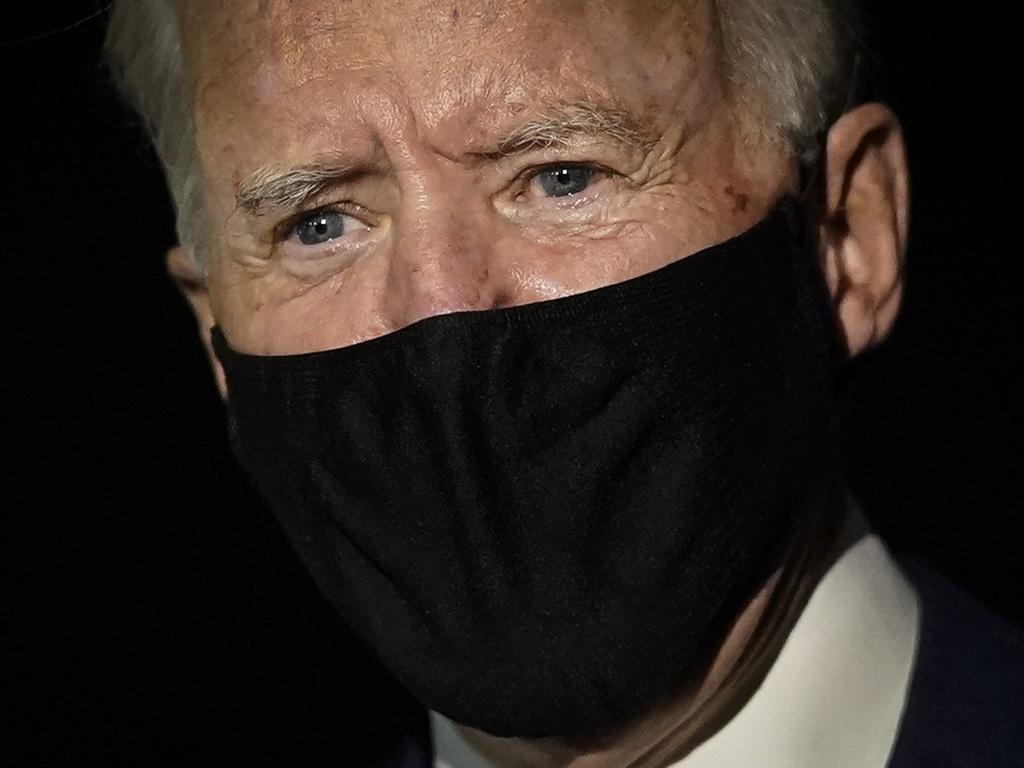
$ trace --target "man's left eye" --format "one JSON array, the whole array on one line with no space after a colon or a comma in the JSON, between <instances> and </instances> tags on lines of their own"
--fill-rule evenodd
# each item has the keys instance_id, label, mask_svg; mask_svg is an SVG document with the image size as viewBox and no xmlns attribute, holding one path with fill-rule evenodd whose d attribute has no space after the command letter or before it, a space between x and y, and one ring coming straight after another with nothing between
<instances>
[{"instance_id":1,"label":"man's left eye","mask_svg":"<svg viewBox=\"0 0 1024 768\"><path fill-rule=\"evenodd\" d=\"M600 172L592 167L576 165L568 165L547 168L534 175L531 181L546 197L565 197L578 194L586 190Z\"/></svg>"}]
</instances>

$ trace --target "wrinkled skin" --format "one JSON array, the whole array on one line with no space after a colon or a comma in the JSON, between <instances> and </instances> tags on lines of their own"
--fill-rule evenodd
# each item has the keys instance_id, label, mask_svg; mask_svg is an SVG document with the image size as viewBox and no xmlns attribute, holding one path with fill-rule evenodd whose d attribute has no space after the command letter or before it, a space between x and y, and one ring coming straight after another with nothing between
<instances>
[{"instance_id":1,"label":"wrinkled skin","mask_svg":"<svg viewBox=\"0 0 1024 768\"><path fill-rule=\"evenodd\" d=\"M590 0L462 0L448 4L426 0L181 0L179 8L194 100L198 147L207 200L209 276L199 275L181 249L171 250L167 264L195 311L209 353L209 327L216 321L236 350L260 355L331 349L388 333L425 317L453 311L508 306L559 297L637 276L739 234L761 218L782 194L796 190L797 166L784 144L760 129L757 117L739 109L724 88L708 0ZM832 126L823 162L820 232L821 261L834 302L837 330L853 355L885 337L899 308L908 219L907 166L898 122L885 106L870 103L851 111ZM238 198L257 170L297 167L327 156L356 172L321 190L299 210L248 212ZM630 118L631 140L590 130L504 157L496 151L509 132L583 102ZM558 748L517 752L505 744L509 765L624 765L643 749L595 756ZM756 626L761 604L752 604L698 692L712 696ZM329 211L341 234L316 245L301 242L302 216ZM570 167L580 181L569 194L553 195L539 171ZM222 395L227 394L219 363L210 357ZM678 720L694 710L692 699L678 705Z\"/></svg>"}]
</instances>

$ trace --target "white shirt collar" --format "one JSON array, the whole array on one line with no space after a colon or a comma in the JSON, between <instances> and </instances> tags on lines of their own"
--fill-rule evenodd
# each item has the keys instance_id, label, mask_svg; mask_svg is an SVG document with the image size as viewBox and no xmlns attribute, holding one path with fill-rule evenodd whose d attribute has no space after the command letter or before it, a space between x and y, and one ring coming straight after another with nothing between
<instances>
[{"instance_id":1,"label":"white shirt collar","mask_svg":"<svg viewBox=\"0 0 1024 768\"><path fill-rule=\"evenodd\" d=\"M845 552L820 581L758 690L731 721L672 768L885 768L895 742L913 668L919 630L918 597L876 535L867 533ZM463 741L451 722L433 711L430 718L435 751L435 768L494 768Z\"/></svg>"}]
</instances>

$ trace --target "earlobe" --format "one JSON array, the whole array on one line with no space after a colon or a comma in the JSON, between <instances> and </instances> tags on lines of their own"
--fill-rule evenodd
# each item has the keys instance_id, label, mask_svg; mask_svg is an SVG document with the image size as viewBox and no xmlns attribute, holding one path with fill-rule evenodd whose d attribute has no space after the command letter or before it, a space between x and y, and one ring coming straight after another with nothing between
<instances>
[{"instance_id":1,"label":"earlobe","mask_svg":"<svg viewBox=\"0 0 1024 768\"><path fill-rule=\"evenodd\" d=\"M166 267L169 274L188 303L196 319L201 342L208 358L218 391L222 399L227 398L227 388L223 369L213 350L211 339L211 330L215 322L209 297L206 280L196 267L192 258L181 246L175 246L166 254Z\"/></svg>"},{"instance_id":2,"label":"earlobe","mask_svg":"<svg viewBox=\"0 0 1024 768\"><path fill-rule=\"evenodd\" d=\"M909 227L909 176L901 126L892 111L880 104L866 104L851 111L838 120L830 131L824 161L825 168L824 209L819 233L825 272L840 328L851 356L880 343L889 333L895 321L901 301L903 268Z\"/></svg>"}]
</instances>

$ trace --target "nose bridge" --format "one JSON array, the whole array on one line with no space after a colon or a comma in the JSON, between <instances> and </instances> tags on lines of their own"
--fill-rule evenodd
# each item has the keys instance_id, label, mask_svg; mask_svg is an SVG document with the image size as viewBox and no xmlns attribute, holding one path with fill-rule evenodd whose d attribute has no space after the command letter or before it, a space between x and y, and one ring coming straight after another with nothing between
<instances>
[{"instance_id":1,"label":"nose bridge","mask_svg":"<svg viewBox=\"0 0 1024 768\"><path fill-rule=\"evenodd\" d=\"M394 234L388 271L387 312L397 328L426 317L458 311L492 308L501 302L498 288L491 267L493 238L487 236L488 221L484 205L450 178L441 178L439 174L417 174L402 192L402 202L396 214L393 230Z\"/></svg>"}]
</instances>

